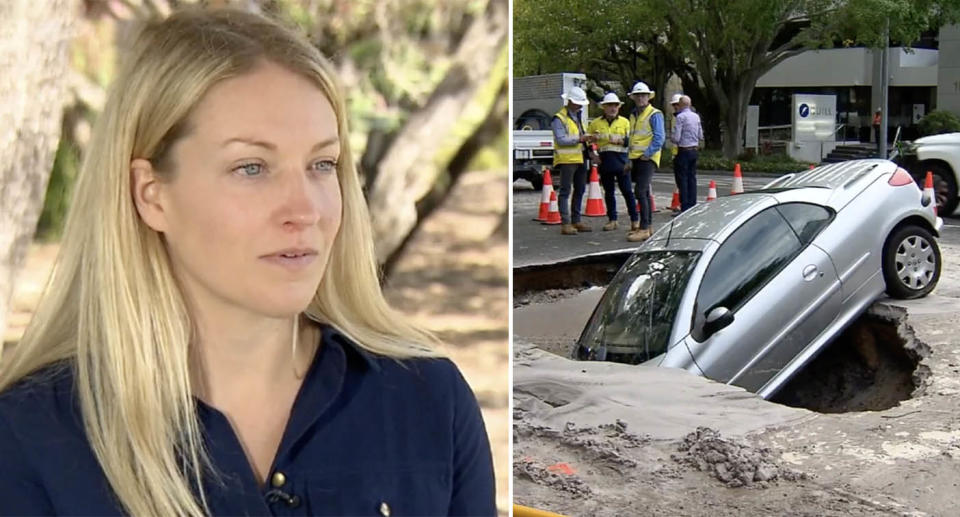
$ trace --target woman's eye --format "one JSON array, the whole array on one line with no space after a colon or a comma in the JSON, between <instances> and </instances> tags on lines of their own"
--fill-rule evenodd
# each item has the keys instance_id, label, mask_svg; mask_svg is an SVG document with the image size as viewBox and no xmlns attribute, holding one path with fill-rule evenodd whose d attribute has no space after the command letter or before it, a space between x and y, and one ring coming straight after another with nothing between
<instances>
[{"instance_id":1,"label":"woman's eye","mask_svg":"<svg viewBox=\"0 0 960 517\"><path fill-rule=\"evenodd\" d=\"M246 163L248 164L243 164L235 168L234 171L243 176L257 176L261 174L263 170L263 165L258 163Z\"/></svg>"},{"instance_id":2,"label":"woman's eye","mask_svg":"<svg viewBox=\"0 0 960 517\"><path fill-rule=\"evenodd\" d=\"M311 169L314 172L318 172L322 173L333 172L336 170L337 161L331 160L326 159L324 160L318 160L312 164Z\"/></svg>"}]
</instances>

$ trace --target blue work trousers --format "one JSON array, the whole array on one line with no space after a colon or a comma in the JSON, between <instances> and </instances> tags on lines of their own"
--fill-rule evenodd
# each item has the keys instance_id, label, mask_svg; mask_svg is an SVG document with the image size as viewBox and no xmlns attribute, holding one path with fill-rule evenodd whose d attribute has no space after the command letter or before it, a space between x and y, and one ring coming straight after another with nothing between
<instances>
[{"instance_id":1,"label":"blue work trousers","mask_svg":"<svg viewBox=\"0 0 960 517\"><path fill-rule=\"evenodd\" d=\"M633 192L631 184L630 176L619 163L611 160L608 162L603 162L599 168L600 178L604 191L607 214L609 221L617 221L616 194L616 187L618 187L625 201L631 222L638 222L638 213L636 199Z\"/></svg>"},{"instance_id":2,"label":"blue work trousers","mask_svg":"<svg viewBox=\"0 0 960 517\"><path fill-rule=\"evenodd\" d=\"M696 168L698 153L696 149L679 149L674 161L675 176L677 181L681 205L681 211L685 211L697 204L697 191Z\"/></svg>"},{"instance_id":3,"label":"blue work trousers","mask_svg":"<svg viewBox=\"0 0 960 517\"><path fill-rule=\"evenodd\" d=\"M651 195L651 184L655 166L654 162L650 160L643 160L639 158L632 160L632 178L634 186L636 200L639 205L640 228L645 229L650 228L652 218Z\"/></svg>"},{"instance_id":4,"label":"blue work trousers","mask_svg":"<svg viewBox=\"0 0 960 517\"><path fill-rule=\"evenodd\" d=\"M561 183L558 198L559 211L561 216L562 224L575 224L581 221L581 213L582 201L586 186L587 170L585 163L578 164L559 164L554 167L554 171L559 170L561 174ZM571 187L573 191L572 201L570 203Z\"/></svg>"}]
</instances>

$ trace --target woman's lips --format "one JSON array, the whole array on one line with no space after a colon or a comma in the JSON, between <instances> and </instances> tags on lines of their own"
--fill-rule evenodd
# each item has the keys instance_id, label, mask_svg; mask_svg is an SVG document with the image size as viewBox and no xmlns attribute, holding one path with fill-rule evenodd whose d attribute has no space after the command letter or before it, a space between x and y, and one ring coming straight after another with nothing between
<instances>
[{"instance_id":1,"label":"woman's lips","mask_svg":"<svg viewBox=\"0 0 960 517\"><path fill-rule=\"evenodd\" d=\"M317 254L308 252L306 253L279 253L260 257L270 263L278 265L291 271L301 271L311 265L317 259Z\"/></svg>"}]
</instances>

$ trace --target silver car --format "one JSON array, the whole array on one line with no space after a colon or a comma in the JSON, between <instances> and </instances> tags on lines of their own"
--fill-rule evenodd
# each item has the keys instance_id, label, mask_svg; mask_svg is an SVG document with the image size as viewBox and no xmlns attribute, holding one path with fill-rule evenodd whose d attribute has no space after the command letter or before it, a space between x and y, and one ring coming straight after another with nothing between
<instances>
[{"instance_id":1,"label":"silver car","mask_svg":"<svg viewBox=\"0 0 960 517\"><path fill-rule=\"evenodd\" d=\"M779 178L760 190L697 205L658 230L622 267L608 286L580 338L574 355L579 359L642 363L681 368L721 382L735 384L768 399L884 292L901 299L925 296L936 286L942 266L937 239L943 221L936 216L934 200L920 190L909 173L887 160L860 160L827 165Z\"/></svg>"}]
</instances>

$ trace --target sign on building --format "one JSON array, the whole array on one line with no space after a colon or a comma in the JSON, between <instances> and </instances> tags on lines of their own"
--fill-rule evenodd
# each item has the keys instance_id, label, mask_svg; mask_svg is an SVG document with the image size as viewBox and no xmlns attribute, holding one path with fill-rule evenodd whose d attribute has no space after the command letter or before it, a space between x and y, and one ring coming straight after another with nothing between
<instances>
[{"instance_id":1,"label":"sign on building","mask_svg":"<svg viewBox=\"0 0 960 517\"><path fill-rule=\"evenodd\" d=\"M792 141L788 148L788 154L795 159L814 163L818 163L830 152L836 147L836 95L794 94L792 98Z\"/></svg>"},{"instance_id":2,"label":"sign on building","mask_svg":"<svg viewBox=\"0 0 960 517\"><path fill-rule=\"evenodd\" d=\"M836 108L836 95L793 94L793 103L792 128L794 142L835 141Z\"/></svg>"},{"instance_id":3,"label":"sign on building","mask_svg":"<svg viewBox=\"0 0 960 517\"><path fill-rule=\"evenodd\" d=\"M757 150L759 147L759 105L748 105L747 114L745 138L745 147Z\"/></svg>"},{"instance_id":4,"label":"sign on building","mask_svg":"<svg viewBox=\"0 0 960 517\"><path fill-rule=\"evenodd\" d=\"M912 109L913 107L913 115L912 120L913 124L917 124L924 117L925 113L925 104L913 104Z\"/></svg>"}]
</instances>

